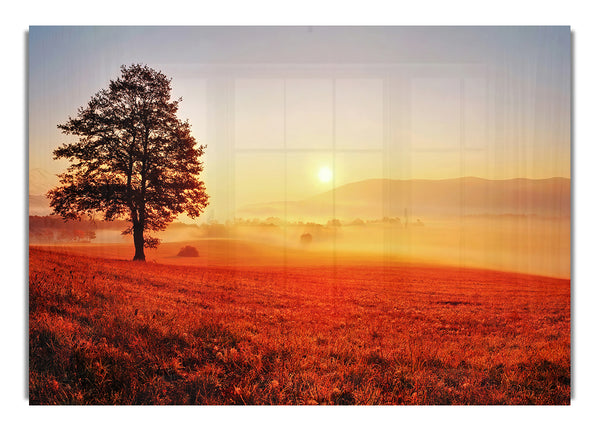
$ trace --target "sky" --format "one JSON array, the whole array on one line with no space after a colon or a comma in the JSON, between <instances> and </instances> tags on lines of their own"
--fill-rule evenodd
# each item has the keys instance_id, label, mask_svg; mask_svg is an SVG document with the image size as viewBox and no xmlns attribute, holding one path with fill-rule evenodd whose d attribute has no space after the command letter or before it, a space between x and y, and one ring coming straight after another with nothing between
<instances>
[{"instance_id":1,"label":"sky","mask_svg":"<svg viewBox=\"0 0 600 431\"><path fill-rule=\"evenodd\" d=\"M372 178L413 179L439 179L472 176L494 179L570 177L571 34L569 27L31 27L29 33L29 142L30 194L39 195L56 183L55 175L66 168L66 162L52 160L52 151L68 139L55 126L66 121L97 92L118 76L121 64L145 63L172 78L173 98L182 97L179 116L190 121L195 138L206 147L204 178L211 199L204 218L222 220L232 217L237 209L255 203L304 199L343 184Z\"/></svg>"}]
</instances>

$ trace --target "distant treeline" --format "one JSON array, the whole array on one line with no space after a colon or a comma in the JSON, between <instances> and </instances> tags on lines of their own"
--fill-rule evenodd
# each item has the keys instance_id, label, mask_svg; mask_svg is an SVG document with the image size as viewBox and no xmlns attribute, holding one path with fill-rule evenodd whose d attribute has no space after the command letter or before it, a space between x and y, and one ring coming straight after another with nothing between
<instances>
[{"instance_id":1,"label":"distant treeline","mask_svg":"<svg viewBox=\"0 0 600 431\"><path fill-rule=\"evenodd\" d=\"M105 221L96 220L86 217L79 220L64 220L58 216L29 216L29 236L30 242L89 242L96 237L96 230L118 230L122 231L128 228L128 222L123 220Z\"/></svg>"},{"instance_id":2,"label":"distant treeline","mask_svg":"<svg viewBox=\"0 0 600 431\"><path fill-rule=\"evenodd\" d=\"M277 217L270 217L263 220L257 218L251 219L236 218L233 223L227 221L224 225L247 226L261 226L265 227L272 226L319 226L326 227L357 226L368 224L379 224L383 223L388 224L401 224L405 225L409 224L408 220L406 217L385 217L378 219L372 219L364 220L360 218L357 218L351 221L343 221L339 219L331 219L322 224L313 222L305 222L299 221L295 222L285 221ZM419 218L418 220L409 223L413 225L423 225L423 222Z\"/></svg>"},{"instance_id":3,"label":"distant treeline","mask_svg":"<svg viewBox=\"0 0 600 431\"><path fill-rule=\"evenodd\" d=\"M392 224L402 228L410 226L423 226L423 222L419 219L409 223L406 218L394 217L384 217L380 219L365 220L358 218L351 221L342 221L338 219L331 219L324 223L293 221L286 221L276 217L269 217L265 219L248 219L238 218L221 223L214 220L199 224L191 224L179 222L172 223L167 230L167 234L189 235L206 238L225 237L231 237L240 234L237 228L253 227L262 232L277 230L284 227L291 227L302 228L305 233L309 233L317 238L334 234L345 226L365 226L373 224ZM29 217L29 238L31 243L80 242L90 242L95 239L97 231L115 231L122 232L129 228L129 222L122 220L104 221L83 217L79 220L64 220L58 216L33 216Z\"/></svg>"}]
</instances>

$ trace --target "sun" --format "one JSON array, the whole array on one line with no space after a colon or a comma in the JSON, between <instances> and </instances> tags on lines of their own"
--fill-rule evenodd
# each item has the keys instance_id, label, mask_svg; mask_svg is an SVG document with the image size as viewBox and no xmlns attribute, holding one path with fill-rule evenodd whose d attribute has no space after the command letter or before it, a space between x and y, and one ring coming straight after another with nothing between
<instances>
[{"instance_id":1,"label":"sun","mask_svg":"<svg viewBox=\"0 0 600 431\"><path fill-rule=\"evenodd\" d=\"M325 183L330 182L331 182L333 175L332 171L329 167L325 166L321 167L318 173L318 177L320 181Z\"/></svg>"}]
</instances>

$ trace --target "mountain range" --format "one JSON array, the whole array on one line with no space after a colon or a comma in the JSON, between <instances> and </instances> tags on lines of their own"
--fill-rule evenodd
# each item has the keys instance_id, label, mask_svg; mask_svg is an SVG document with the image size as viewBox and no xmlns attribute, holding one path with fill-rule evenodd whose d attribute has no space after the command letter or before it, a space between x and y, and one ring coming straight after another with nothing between
<instances>
[{"instance_id":1,"label":"mountain range","mask_svg":"<svg viewBox=\"0 0 600 431\"><path fill-rule=\"evenodd\" d=\"M471 216L480 215L521 215L566 218L570 217L571 209L571 181L567 178L528 179L522 178L499 180L494 180L471 177L439 180L408 180L372 179L346 184L303 200L283 202L260 203L239 208L235 215L239 217L285 217L289 219L321 219L335 218L347 220L358 218L408 217L416 218L423 217Z\"/></svg>"}]
</instances>

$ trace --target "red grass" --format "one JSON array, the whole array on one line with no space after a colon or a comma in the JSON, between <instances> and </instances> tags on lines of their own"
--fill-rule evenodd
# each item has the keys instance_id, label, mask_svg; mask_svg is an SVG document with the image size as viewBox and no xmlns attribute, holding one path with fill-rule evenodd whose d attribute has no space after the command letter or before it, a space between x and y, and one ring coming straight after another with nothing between
<instances>
[{"instance_id":1,"label":"red grass","mask_svg":"<svg viewBox=\"0 0 600 431\"><path fill-rule=\"evenodd\" d=\"M32 247L30 251L30 400L31 404L522 404L570 404L570 280L480 270L392 264L213 268L140 263L73 255Z\"/></svg>"}]
</instances>

